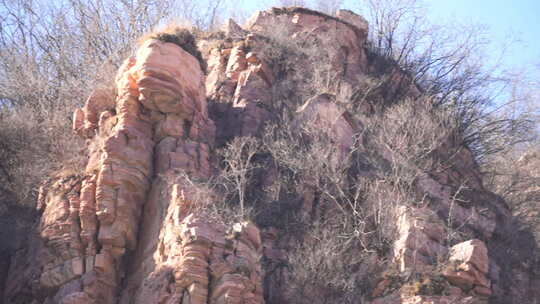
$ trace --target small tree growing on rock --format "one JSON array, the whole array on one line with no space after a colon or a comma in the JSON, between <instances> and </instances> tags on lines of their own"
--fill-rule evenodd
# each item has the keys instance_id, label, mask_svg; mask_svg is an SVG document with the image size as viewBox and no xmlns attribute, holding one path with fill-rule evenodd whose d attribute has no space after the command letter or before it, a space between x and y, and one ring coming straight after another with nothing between
<instances>
[{"instance_id":1,"label":"small tree growing on rock","mask_svg":"<svg viewBox=\"0 0 540 304\"><path fill-rule=\"evenodd\" d=\"M259 149L259 144L258 140L252 137L238 137L228 144L221 152L223 159L224 168L221 176L233 187L238 198L238 202L240 206L240 211L243 217L245 214L247 193L252 171L258 166L254 163L253 159Z\"/></svg>"}]
</instances>

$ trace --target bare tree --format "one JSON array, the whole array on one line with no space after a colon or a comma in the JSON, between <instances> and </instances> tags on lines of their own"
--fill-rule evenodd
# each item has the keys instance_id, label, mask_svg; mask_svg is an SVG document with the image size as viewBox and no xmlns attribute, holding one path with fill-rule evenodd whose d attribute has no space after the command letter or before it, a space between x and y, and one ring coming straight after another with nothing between
<instances>
[{"instance_id":1,"label":"bare tree","mask_svg":"<svg viewBox=\"0 0 540 304\"><path fill-rule=\"evenodd\" d=\"M335 15L340 8L343 4L343 0L316 0L314 4L316 9L330 15Z\"/></svg>"},{"instance_id":2,"label":"bare tree","mask_svg":"<svg viewBox=\"0 0 540 304\"><path fill-rule=\"evenodd\" d=\"M253 158L259 149L259 144L256 138L250 137L240 137L235 139L225 147L221 152L223 158L223 162L225 166L223 176L234 188L238 197L241 215L244 216L246 208L246 194L252 172L257 166L253 161Z\"/></svg>"},{"instance_id":3,"label":"bare tree","mask_svg":"<svg viewBox=\"0 0 540 304\"><path fill-rule=\"evenodd\" d=\"M227 0L218 0L212 1L208 0L204 1L182 0L174 1L174 3L171 12L171 17L176 18L190 22L196 27L202 30L214 30L220 23L224 21L223 11L226 10L228 4L229 4Z\"/></svg>"},{"instance_id":4,"label":"bare tree","mask_svg":"<svg viewBox=\"0 0 540 304\"><path fill-rule=\"evenodd\" d=\"M525 140L522 136L525 130L530 127L530 120L523 116L511 117L502 115L503 110L515 100L505 98L503 93L508 89L511 79L505 75L498 62L491 64L485 62L482 51L489 42L485 37L485 30L482 26L474 25L462 26L454 23L450 25L433 25L426 21L425 6L421 0L362 0L361 7L366 11L370 27L370 47L372 52L387 59L390 63L388 67L399 65L408 76L410 81L402 85L415 85L426 95L431 96L433 104L441 109L453 109L454 118L458 122L463 141L473 150L479 159L505 148L492 139L496 137L513 138L514 142L505 142L504 147Z\"/></svg>"},{"instance_id":5,"label":"bare tree","mask_svg":"<svg viewBox=\"0 0 540 304\"><path fill-rule=\"evenodd\" d=\"M113 77L120 63L132 53L140 37L173 18L178 22L178 14L202 29L214 28L220 21L227 0L211 1L136 0L96 0L88 1L76 0L56 1L34 0L0 0L0 139L4 144L0 146L1 163L0 180L10 181L2 188L8 188L21 195L20 199L32 202L36 184L53 168L60 166L66 160L80 158L79 150L82 145L71 133L70 121L74 108L80 107L93 88L104 87L112 90Z\"/></svg>"}]
</instances>

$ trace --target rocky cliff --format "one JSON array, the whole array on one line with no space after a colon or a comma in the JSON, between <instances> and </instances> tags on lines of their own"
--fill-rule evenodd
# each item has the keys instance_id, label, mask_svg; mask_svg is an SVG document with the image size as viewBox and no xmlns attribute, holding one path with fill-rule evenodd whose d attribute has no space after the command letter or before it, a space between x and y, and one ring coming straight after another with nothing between
<instances>
[{"instance_id":1,"label":"rocky cliff","mask_svg":"<svg viewBox=\"0 0 540 304\"><path fill-rule=\"evenodd\" d=\"M330 240L341 236L331 230L343 208L353 213L363 208L324 202L316 176L304 176L295 189L296 197L280 208L277 218L257 209L257 204L280 201L266 191L281 177L278 154L255 152L244 162L225 161L223 149L241 138L266 140L268 125L288 124L301 129L305 121L327 130L334 150L327 159L327 167L338 167L360 149L371 150L369 138L358 136L372 129L373 115L398 100L422 100L422 91L398 66L387 67L384 85L369 88L367 84L380 70L380 61L366 47L368 24L363 18L348 11L339 11L336 18L298 7L257 12L243 27L229 20L221 32L197 36L198 49L183 30L151 36L142 42L134 55L126 60L117 72L114 90L95 90L82 109L75 110L72 130L86 140L87 164L78 171L59 171L45 181L40 191L35 223L24 242L10 255L9 270L2 264L4 303L303 303L314 297L324 303L536 303L540 281L534 275L531 257L536 247L520 248L520 242L534 243L534 238L514 229L514 220L503 200L483 187L482 178L472 153L449 135L433 151L441 158L451 159L442 170L427 170L415 162L411 170L415 173L410 192L416 201L410 204L394 192L379 197L379 203L392 207L393 216L385 218L387 226L395 228L386 251L353 247L344 253L350 257L366 251L382 268L370 270L365 283L352 298L338 300L340 292L331 291L333 283L323 281L304 290L307 296L302 300L295 283L292 263L295 244L318 247L324 236L291 230L284 213L307 222L327 218ZM239 181L251 163L257 163L248 182L238 184L238 196L224 195L219 186L200 189L227 171L229 180ZM358 180L385 182L370 165L346 171ZM353 277L362 271L364 262L338 266L346 277ZM396 149L374 151L386 166L398 159ZM220 217L220 208L231 208L242 216ZM243 216L247 204L255 208L255 217ZM369 102L355 103L360 94ZM226 207L229 199L240 203ZM245 152L241 147L236 153L242 157ZM185 39L172 39L181 33ZM365 219L378 223L373 216Z\"/></svg>"}]
</instances>

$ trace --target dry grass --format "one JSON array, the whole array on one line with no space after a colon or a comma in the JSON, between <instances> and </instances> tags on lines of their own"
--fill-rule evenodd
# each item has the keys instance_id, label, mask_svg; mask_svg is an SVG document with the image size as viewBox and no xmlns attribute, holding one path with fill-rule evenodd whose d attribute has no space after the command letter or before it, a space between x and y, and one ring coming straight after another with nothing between
<instances>
[{"instance_id":1,"label":"dry grass","mask_svg":"<svg viewBox=\"0 0 540 304\"><path fill-rule=\"evenodd\" d=\"M71 168L80 172L84 169L85 161L82 151L85 147L84 141L74 135L71 130L70 119L72 107L68 106L47 111L46 115L39 110L24 107L11 111L2 112L0 123L0 154L3 184L3 190L15 194L19 203L30 206L34 206L37 195L38 186L52 171Z\"/></svg>"}]
</instances>

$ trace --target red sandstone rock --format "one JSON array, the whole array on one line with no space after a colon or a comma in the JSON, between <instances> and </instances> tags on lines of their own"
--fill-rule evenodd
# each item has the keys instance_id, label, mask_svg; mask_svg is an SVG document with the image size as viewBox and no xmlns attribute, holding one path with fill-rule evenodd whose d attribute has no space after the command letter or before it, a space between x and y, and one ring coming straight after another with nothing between
<instances>
[{"instance_id":1,"label":"red sandstone rock","mask_svg":"<svg viewBox=\"0 0 540 304\"><path fill-rule=\"evenodd\" d=\"M361 130L358 125L353 121L348 119L347 112L339 107L336 103L331 100L331 96L323 94L310 99L296 111L299 115L299 120L305 123L312 124L311 126L315 128L329 130L329 136L335 139L338 147L339 155L335 161L339 163L343 161L348 155L356 139L355 134Z\"/></svg>"},{"instance_id":2,"label":"red sandstone rock","mask_svg":"<svg viewBox=\"0 0 540 304\"><path fill-rule=\"evenodd\" d=\"M246 33L235 21L229 18L225 23L222 28L225 33L226 36L232 38L242 38Z\"/></svg>"},{"instance_id":3,"label":"red sandstone rock","mask_svg":"<svg viewBox=\"0 0 540 304\"><path fill-rule=\"evenodd\" d=\"M476 239L457 244L451 248L449 260L452 266L446 268L444 275L451 283L465 289L474 288L472 292L484 297L489 297L491 294L491 284L488 278L489 262L487 249L485 245L482 241Z\"/></svg>"},{"instance_id":4,"label":"red sandstone rock","mask_svg":"<svg viewBox=\"0 0 540 304\"><path fill-rule=\"evenodd\" d=\"M433 212L429 209L425 209L401 207L398 212L398 236L394 246L394 256L400 267L401 272L407 269L415 269L420 270L435 264L439 258L444 256L447 252L446 247L442 245L445 234L444 226Z\"/></svg>"},{"instance_id":5,"label":"red sandstone rock","mask_svg":"<svg viewBox=\"0 0 540 304\"><path fill-rule=\"evenodd\" d=\"M241 71L243 71L247 67L247 63L244 51L241 46L237 46L232 49L225 72L227 77L233 80L238 80Z\"/></svg>"},{"instance_id":6,"label":"red sandstone rock","mask_svg":"<svg viewBox=\"0 0 540 304\"><path fill-rule=\"evenodd\" d=\"M127 59L120 69L116 78L117 96L115 103L111 105L109 92L96 90L88 100L84 108L75 111L74 130L85 137L90 138L91 155L87 168L88 177L81 179L68 177L56 181L51 190L42 193L40 208L44 210L40 225L41 237L45 240L43 250L49 258L40 260L43 266L38 288L60 290L53 297L55 302L76 303L83 301L101 303L115 303L120 280L125 272L121 268L125 254L136 249L140 215L151 186L151 178L154 173L154 147L157 141L166 142L167 137L174 140L169 153L158 153L157 163L161 172L176 168L194 171L207 176L210 172L208 144L213 144L212 123L208 121L203 74L197 60L178 46L154 40L149 40L141 45L135 57ZM69 284L77 287L66 289Z\"/></svg>"},{"instance_id":7,"label":"red sandstone rock","mask_svg":"<svg viewBox=\"0 0 540 304\"><path fill-rule=\"evenodd\" d=\"M399 292L395 292L382 298L378 298L370 302L372 304L480 304L487 303L486 301L472 296L458 296L454 295L434 296L416 295L410 296L406 295L402 295L401 296Z\"/></svg>"},{"instance_id":8,"label":"red sandstone rock","mask_svg":"<svg viewBox=\"0 0 540 304\"><path fill-rule=\"evenodd\" d=\"M287 264L286 246L280 246L285 233L271 227L260 231L254 224L247 222L226 225L217 220L208 205L221 199L210 192L208 200L201 200L187 181L177 181L179 172L203 179L213 175L211 158L216 132L213 121L208 118L206 98L231 106L226 129L234 136L255 135L272 115L266 108L273 106L273 87L279 79L265 55L244 47L260 43L259 35L278 30L299 41L313 37L331 56L331 74L353 88L369 69L364 45L368 29L366 21L348 11L338 11L338 19L301 9L292 9L287 12L271 10L256 14L243 29L230 20L226 25L226 35L236 42L210 50L207 57L208 73L205 79L198 60L177 45L154 40L145 41L134 56L126 60L120 68L115 81L117 92L96 89L83 107L74 111L73 130L88 140L89 159L83 176L56 177L40 193L38 208L43 213L38 226L39 235L26 250L13 258L5 299L12 299L22 294L33 297L35 303L263 303L263 281L270 281L264 286L270 290L282 277L263 274L261 258L276 264ZM450 259L456 266L445 274L448 280L464 289L453 287L447 296L400 295L398 291L375 300L371 303L477 303L490 296L493 275L487 272L497 266L489 261L485 245L477 239L454 246ZM448 251L444 246L444 220L434 213L445 211L402 207L397 215L398 236L394 246L394 257L401 271L430 269ZM330 128L341 152L338 162L349 151L360 126L326 95L320 95L307 101L299 111L299 119L313 119ZM441 206L448 208L452 202L451 180L463 177L475 189L482 189L471 152L465 149L456 154L460 166L459 170L437 178L421 175L416 182L419 191L439 200ZM489 241L496 227L496 218L474 206L466 207L453 204L450 215L457 225L473 227ZM313 212L316 190L304 184L303 215ZM399 83L411 81L398 69L393 69L389 90L398 90ZM383 280L372 293L373 298L384 295L390 282ZM418 97L419 89L412 84L405 96ZM269 172L264 184L271 184L274 175Z\"/></svg>"},{"instance_id":9,"label":"red sandstone rock","mask_svg":"<svg viewBox=\"0 0 540 304\"><path fill-rule=\"evenodd\" d=\"M114 108L114 94L112 90L104 89L95 89L87 100L83 109L78 109L74 112L73 121L73 130L78 134L83 137L89 138L93 137L98 126L99 118L100 114L103 112Z\"/></svg>"},{"instance_id":10,"label":"red sandstone rock","mask_svg":"<svg viewBox=\"0 0 540 304\"><path fill-rule=\"evenodd\" d=\"M249 19L244 27L254 32L259 32L264 33L269 31L277 35L276 31L284 31L284 34L294 39L302 39L310 36L315 37L322 43L322 47L330 54L333 71L340 75L344 81L357 81L359 76L365 72L367 68L367 58L362 46L367 37L367 24L362 22L360 16L355 16L351 13L342 12L343 17L346 15L345 20L329 18L316 12L300 8L289 8L288 12L280 12L279 9L272 9L265 11L258 12ZM361 25L361 28L356 26Z\"/></svg>"},{"instance_id":11,"label":"red sandstone rock","mask_svg":"<svg viewBox=\"0 0 540 304\"><path fill-rule=\"evenodd\" d=\"M416 296L404 299L401 303L406 304L474 304L478 303L479 304L478 300L474 299L473 297L457 298L449 296Z\"/></svg>"},{"instance_id":12,"label":"red sandstone rock","mask_svg":"<svg viewBox=\"0 0 540 304\"><path fill-rule=\"evenodd\" d=\"M122 303L153 303L157 301L171 301L188 297L192 303L240 303L244 301L254 301L248 303L263 303L261 273L259 261L261 254L261 243L258 229L250 223L239 223L233 227L233 235L228 234L226 228L220 224L208 223L196 208L190 211L189 194L181 189L185 186L175 185L172 192L172 196L163 222L146 223L145 229L150 229L154 225L162 227L158 237L152 243L158 242L152 251L141 250L136 253L136 259L141 261L128 285L128 289L122 296ZM173 275L174 281L170 282L166 273Z\"/></svg>"},{"instance_id":13,"label":"red sandstone rock","mask_svg":"<svg viewBox=\"0 0 540 304\"><path fill-rule=\"evenodd\" d=\"M381 297L388 287L391 285L392 281L389 279L383 279L377 284L371 295L372 298L376 298Z\"/></svg>"},{"instance_id":14,"label":"red sandstone rock","mask_svg":"<svg viewBox=\"0 0 540 304\"><path fill-rule=\"evenodd\" d=\"M487 249L484 243L477 239L466 241L467 242L460 243L452 247L451 252L450 261L460 261L466 264L471 264L483 273L488 273L488 258Z\"/></svg>"},{"instance_id":15,"label":"red sandstone rock","mask_svg":"<svg viewBox=\"0 0 540 304\"><path fill-rule=\"evenodd\" d=\"M349 10L346 10L342 9L337 11L336 17L351 24L355 26L360 30L364 31L367 35L368 29L368 23L362 16L358 15L353 12Z\"/></svg>"}]
</instances>

